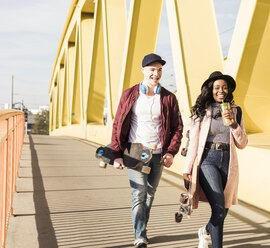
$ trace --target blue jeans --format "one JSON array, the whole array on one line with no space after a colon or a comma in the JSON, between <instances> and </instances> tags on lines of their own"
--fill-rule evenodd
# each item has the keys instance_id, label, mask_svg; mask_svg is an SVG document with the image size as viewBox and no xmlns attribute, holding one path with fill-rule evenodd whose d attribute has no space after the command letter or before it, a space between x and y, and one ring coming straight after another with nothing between
<instances>
[{"instance_id":1,"label":"blue jeans","mask_svg":"<svg viewBox=\"0 0 270 248\"><path fill-rule=\"evenodd\" d=\"M209 232L211 236L212 244L212 248L222 248L223 236L223 230L224 220L226 216L228 211L225 207L224 191L227 181L229 165L230 155L230 150L221 150L205 149L203 154L199 172L199 178L200 184L208 200L211 207L212 213L211 217L206 227L207 232Z\"/></svg>"},{"instance_id":2,"label":"blue jeans","mask_svg":"<svg viewBox=\"0 0 270 248\"><path fill-rule=\"evenodd\" d=\"M161 158L161 154L153 154L150 164L151 169L150 174L145 174L139 171L141 169L128 169L129 180L132 192L132 218L134 230L135 237L135 241L139 239L146 240L146 229L149 217L150 211L156 190L160 180L163 169L163 165L160 162Z\"/></svg>"}]
</instances>

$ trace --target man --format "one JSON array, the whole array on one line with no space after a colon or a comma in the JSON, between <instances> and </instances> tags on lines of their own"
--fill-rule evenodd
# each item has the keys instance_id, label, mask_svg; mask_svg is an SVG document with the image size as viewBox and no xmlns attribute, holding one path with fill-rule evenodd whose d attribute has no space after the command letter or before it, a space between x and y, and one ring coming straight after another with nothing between
<instances>
[{"instance_id":1,"label":"man","mask_svg":"<svg viewBox=\"0 0 270 248\"><path fill-rule=\"evenodd\" d=\"M146 233L146 229L153 200L156 189L159 183L162 172L164 166L168 168L172 165L174 156L178 152L182 137L183 126L177 100L174 94L173 94L158 84L162 75L162 67L166 62L159 55L151 53L145 56L142 61L142 66L141 70L144 76L143 81L123 92L118 107L113 125L111 145L113 150L114 163L114 167L118 169L123 169L124 167L122 156L123 152L127 146L128 142L141 143L146 147L150 147L152 144L156 144L157 148L153 153L150 163L151 170L149 175L141 172L141 168L132 169L128 169L128 173L132 195L132 216L135 238L134 247L141 248L147 247L148 239Z\"/></svg>"}]
</instances>

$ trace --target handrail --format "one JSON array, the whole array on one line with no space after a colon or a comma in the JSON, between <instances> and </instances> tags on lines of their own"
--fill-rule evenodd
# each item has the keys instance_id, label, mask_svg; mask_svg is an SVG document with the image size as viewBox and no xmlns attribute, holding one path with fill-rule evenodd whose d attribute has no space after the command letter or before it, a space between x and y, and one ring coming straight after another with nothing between
<instances>
[{"instance_id":1,"label":"handrail","mask_svg":"<svg viewBox=\"0 0 270 248\"><path fill-rule=\"evenodd\" d=\"M18 110L0 110L0 121L3 120L7 119L14 116L15 115L19 114L23 114L23 112Z\"/></svg>"},{"instance_id":2,"label":"handrail","mask_svg":"<svg viewBox=\"0 0 270 248\"><path fill-rule=\"evenodd\" d=\"M15 190L15 184L19 166L19 162L21 154L24 135L25 118L23 112L15 110L0 110L0 240L1 248L5 247L6 232L7 230L9 218L13 213L12 205L13 197L13 193Z\"/></svg>"}]
</instances>

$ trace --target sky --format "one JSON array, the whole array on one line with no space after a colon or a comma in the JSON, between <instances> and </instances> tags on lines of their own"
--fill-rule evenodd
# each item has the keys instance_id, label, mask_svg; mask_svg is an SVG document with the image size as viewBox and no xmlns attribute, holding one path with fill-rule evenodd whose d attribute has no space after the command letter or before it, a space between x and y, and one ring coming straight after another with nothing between
<instances>
[{"instance_id":1,"label":"sky","mask_svg":"<svg viewBox=\"0 0 270 248\"><path fill-rule=\"evenodd\" d=\"M13 101L14 103L23 101L25 106L30 109L39 107L39 105L49 105L49 100L48 91L54 63L58 47L64 26L72 0L1 0L0 17L0 109L6 103L10 103L12 74L14 77L14 92Z\"/></svg>"},{"instance_id":2,"label":"sky","mask_svg":"<svg viewBox=\"0 0 270 248\"><path fill-rule=\"evenodd\" d=\"M0 108L4 108L4 103L10 103L12 74L14 79L14 88L13 103L19 102L23 101L24 105L29 109L38 109L38 106L49 105L49 98L48 91L55 59L64 26L72 0L1 0L0 17ZM214 4L222 48L224 57L226 57L229 49L231 39L241 0L214 0ZM167 83L167 88L173 92L175 89L173 64L172 61L172 53L170 43L166 10L166 6L164 3L162 14L156 52L162 51L161 54L167 62L166 69L163 74L163 78ZM166 52L162 47L167 47Z\"/></svg>"}]
</instances>

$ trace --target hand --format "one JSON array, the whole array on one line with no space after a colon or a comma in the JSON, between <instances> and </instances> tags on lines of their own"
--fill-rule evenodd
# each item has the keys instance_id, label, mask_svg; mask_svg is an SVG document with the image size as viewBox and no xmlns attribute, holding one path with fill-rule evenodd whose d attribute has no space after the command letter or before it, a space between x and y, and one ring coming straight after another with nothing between
<instances>
[{"instance_id":1,"label":"hand","mask_svg":"<svg viewBox=\"0 0 270 248\"><path fill-rule=\"evenodd\" d=\"M122 169L126 167L125 166L123 162L123 159L122 158L118 158L114 160L114 165L113 163L114 168L118 169Z\"/></svg>"},{"instance_id":2,"label":"hand","mask_svg":"<svg viewBox=\"0 0 270 248\"><path fill-rule=\"evenodd\" d=\"M172 165L173 161L173 155L169 153L167 153L162 157L161 162L164 166L168 168Z\"/></svg>"},{"instance_id":3,"label":"hand","mask_svg":"<svg viewBox=\"0 0 270 248\"><path fill-rule=\"evenodd\" d=\"M189 186L191 181L191 175L189 174L183 174L184 180L184 185L187 190L189 190Z\"/></svg>"},{"instance_id":4,"label":"hand","mask_svg":"<svg viewBox=\"0 0 270 248\"><path fill-rule=\"evenodd\" d=\"M236 117L232 109L233 108L228 108L230 109L225 109L227 110L223 113L224 117L224 118L229 119L231 120L232 124L230 126L234 129L238 127L236 126L238 126L236 121Z\"/></svg>"},{"instance_id":5,"label":"hand","mask_svg":"<svg viewBox=\"0 0 270 248\"><path fill-rule=\"evenodd\" d=\"M188 182L190 182L191 178L191 175L189 174L185 174L184 172L183 176L185 181L186 180Z\"/></svg>"}]
</instances>

